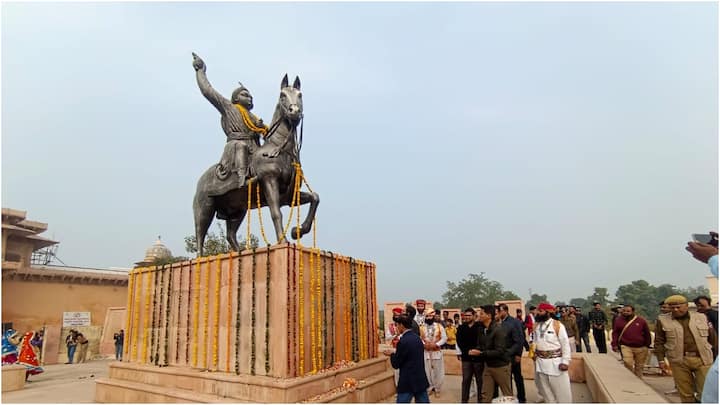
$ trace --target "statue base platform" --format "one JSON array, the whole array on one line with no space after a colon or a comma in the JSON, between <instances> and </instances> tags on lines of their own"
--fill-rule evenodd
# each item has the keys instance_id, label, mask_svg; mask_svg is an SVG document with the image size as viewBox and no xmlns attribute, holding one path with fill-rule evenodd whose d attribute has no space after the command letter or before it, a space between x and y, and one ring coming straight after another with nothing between
<instances>
[{"instance_id":1,"label":"statue base platform","mask_svg":"<svg viewBox=\"0 0 720 405\"><path fill-rule=\"evenodd\" d=\"M19 390L23 389L25 385L26 367L20 365L14 364L10 365L2 366L2 392L7 392Z\"/></svg>"},{"instance_id":2,"label":"statue base platform","mask_svg":"<svg viewBox=\"0 0 720 405\"><path fill-rule=\"evenodd\" d=\"M323 372L312 375L287 379L263 376L239 375L228 373L210 372L184 367L169 366L160 368L149 365L117 362L111 363L109 377L96 380L95 401L101 403L174 403L181 402L204 403L222 402L285 403L309 402L316 403L371 403L380 401L394 394L395 388L392 369L387 358L373 358L341 369Z\"/></svg>"}]
</instances>

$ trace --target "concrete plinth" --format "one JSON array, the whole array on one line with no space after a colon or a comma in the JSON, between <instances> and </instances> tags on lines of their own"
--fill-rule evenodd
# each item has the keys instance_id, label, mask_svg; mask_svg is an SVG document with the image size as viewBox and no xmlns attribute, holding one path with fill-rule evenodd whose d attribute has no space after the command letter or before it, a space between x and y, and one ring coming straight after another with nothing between
<instances>
[{"instance_id":1,"label":"concrete plinth","mask_svg":"<svg viewBox=\"0 0 720 405\"><path fill-rule=\"evenodd\" d=\"M26 371L26 367L19 365L9 365L5 366L2 366L2 392L6 392L20 390L24 388L25 384Z\"/></svg>"}]
</instances>

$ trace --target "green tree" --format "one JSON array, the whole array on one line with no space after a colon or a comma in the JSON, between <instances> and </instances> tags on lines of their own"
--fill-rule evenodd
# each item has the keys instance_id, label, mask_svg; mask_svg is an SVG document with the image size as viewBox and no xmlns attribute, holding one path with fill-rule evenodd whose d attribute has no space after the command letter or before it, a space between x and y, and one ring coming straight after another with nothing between
<instances>
[{"instance_id":1,"label":"green tree","mask_svg":"<svg viewBox=\"0 0 720 405\"><path fill-rule=\"evenodd\" d=\"M678 290L677 293L686 297L690 301L694 300L697 297L702 295L710 297L710 293L708 288L704 286L700 286L696 287L686 287L688 288Z\"/></svg>"},{"instance_id":2,"label":"green tree","mask_svg":"<svg viewBox=\"0 0 720 405\"><path fill-rule=\"evenodd\" d=\"M591 305L590 304L586 298L574 298L570 299L569 304L576 307L579 307L581 312L586 313L591 309Z\"/></svg>"},{"instance_id":3,"label":"green tree","mask_svg":"<svg viewBox=\"0 0 720 405\"><path fill-rule=\"evenodd\" d=\"M475 307L485 304L493 304L495 301L520 299L517 295L509 291L504 290L502 284L496 281L487 279L484 272L477 274L471 273L468 277L457 283L447 281L447 291L442 294L442 307L449 308L458 308Z\"/></svg>"},{"instance_id":4,"label":"green tree","mask_svg":"<svg viewBox=\"0 0 720 405\"><path fill-rule=\"evenodd\" d=\"M609 294L607 288L601 287L595 287L592 295L587 298L591 305L595 302L599 302L602 307L606 307L609 303Z\"/></svg>"},{"instance_id":5,"label":"green tree","mask_svg":"<svg viewBox=\"0 0 720 405\"><path fill-rule=\"evenodd\" d=\"M218 230L218 234L211 232L207 233L204 243L204 255L211 256L221 254L228 253L232 250L225 233L221 225L217 222ZM197 253L198 251L197 240L195 235L193 235L184 237L185 245L185 250L189 253ZM253 234L250 234L250 248L257 248L259 245L259 238ZM246 239L244 239L239 242L241 249L244 249L246 245Z\"/></svg>"},{"instance_id":6,"label":"green tree","mask_svg":"<svg viewBox=\"0 0 720 405\"><path fill-rule=\"evenodd\" d=\"M537 307L539 303L544 302L548 302L548 299L546 294L538 295L540 294L532 293L530 298L531 299L527 301L526 306L528 307L533 306Z\"/></svg>"},{"instance_id":7,"label":"green tree","mask_svg":"<svg viewBox=\"0 0 720 405\"><path fill-rule=\"evenodd\" d=\"M156 266L160 266L168 264L190 260L188 257L184 256L174 256L170 257L166 257L156 258L153 263Z\"/></svg>"},{"instance_id":8,"label":"green tree","mask_svg":"<svg viewBox=\"0 0 720 405\"><path fill-rule=\"evenodd\" d=\"M657 287L650 285L646 280L636 280L628 284L619 286L615 294L617 304L630 304L634 306L637 314L648 319L654 319L657 317L659 310L657 295Z\"/></svg>"}]
</instances>

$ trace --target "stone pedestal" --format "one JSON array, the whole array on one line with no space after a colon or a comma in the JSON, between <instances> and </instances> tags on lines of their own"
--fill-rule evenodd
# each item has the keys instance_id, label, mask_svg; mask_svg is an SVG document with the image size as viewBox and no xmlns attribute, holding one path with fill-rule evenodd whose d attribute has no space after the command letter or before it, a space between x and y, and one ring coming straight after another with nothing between
<instances>
[{"instance_id":1,"label":"stone pedestal","mask_svg":"<svg viewBox=\"0 0 720 405\"><path fill-rule=\"evenodd\" d=\"M99 380L95 399L101 402L121 402L132 400L175 401L183 398L168 394L180 390L254 402L296 402L323 394L322 390L354 385L353 381L372 375L381 377L378 383L384 396L393 375L386 360L378 351L379 342L374 264L344 256L284 243L273 247L203 258L171 265L133 269L129 279L123 364L113 364L108 380ZM170 371L172 375L187 377L192 374L193 384L181 387L173 386L181 377L159 378ZM243 388L201 389L196 387L221 386L225 385ZM317 381L315 390L307 388L304 381ZM336 371L351 380L339 382ZM295 394L287 393L299 383ZM151 384L153 389L136 384ZM370 375L361 370L374 370Z\"/></svg>"},{"instance_id":2,"label":"stone pedestal","mask_svg":"<svg viewBox=\"0 0 720 405\"><path fill-rule=\"evenodd\" d=\"M7 365L2 367L2 392L6 392L18 390L23 389L25 385L26 367L19 365Z\"/></svg>"}]
</instances>

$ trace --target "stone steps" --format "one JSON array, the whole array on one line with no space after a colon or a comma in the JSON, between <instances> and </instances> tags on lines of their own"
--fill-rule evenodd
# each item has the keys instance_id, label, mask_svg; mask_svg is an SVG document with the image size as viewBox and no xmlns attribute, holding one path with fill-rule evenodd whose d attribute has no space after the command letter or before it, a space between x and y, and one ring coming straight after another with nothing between
<instances>
[{"instance_id":1,"label":"stone steps","mask_svg":"<svg viewBox=\"0 0 720 405\"><path fill-rule=\"evenodd\" d=\"M161 387L149 384L106 378L101 378L96 380L96 392L95 401L101 402L142 403L235 403L239 402L237 399L225 398L215 395L204 394L184 389Z\"/></svg>"},{"instance_id":2,"label":"stone steps","mask_svg":"<svg viewBox=\"0 0 720 405\"><path fill-rule=\"evenodd\" d=\"M376 402L394 393L393 373L386 358L377 358L363 361L350 367L325 372L303 377L286 379L273 377L215 372L210 372L184 367L158 367L139 364L115 362L111 364L108 378L97 380L96 401L101 402L122 402L131 397L133 402L228 402L292 403L314 398L313 402ZM358 388L353 391L339 389L349 377L359 382ZM107 393L116 390L115 394ZM134 389L137 393L131 394Z\"/></svg>"}]
</instances>

